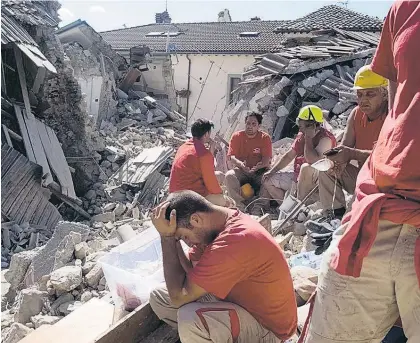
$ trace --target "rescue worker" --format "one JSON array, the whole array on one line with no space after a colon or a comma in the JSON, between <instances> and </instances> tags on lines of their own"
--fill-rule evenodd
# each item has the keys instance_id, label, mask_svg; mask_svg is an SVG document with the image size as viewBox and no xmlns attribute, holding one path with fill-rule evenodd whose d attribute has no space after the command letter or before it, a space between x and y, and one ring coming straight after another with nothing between
<instances>
[{"instance_id":1,"label":"rescue worker","mask_svg":"<svg viewBox=\"0 0 420 343\"><path fill-rule=\"evenodd\" d=\"M389 112L386 118L374 149L359 173L356 184L355 199L351 211L343 219L344 226L336 232L335 237L323 258L316 295L314 299L313 310L304 343L319 343L380 342L400 315L405 335L410 343L420 342L420 165L419 161L420 141L418 130L420 126L420 68L418 62L418 48L420 40L420 1L398 1L393 3L384 23L379 44L371 65L371 70L389 80Z\"/></svg>"},{"instance_id":2,"label":"rescue worker","mask_svg":"<svg viewBox=\"0 0 420 343\"><path fill-rule=\"evenodd\" d=\"M279 158L269 170L265 173L264 177L262 190L260 194L260 198L269 198L274 199L281 204L285 194L292 186L293 182L297 182L297 197L301 200L313 189L317 182L318 178L318 172L309 165L323 158L323 153L336 146L336 140L333 134L321 126L324 120L322 110L314 105L309 105L300 109L296 122L299 127L299 132L294 141L292 146L288 152ZM290 164L294 159L294 173L281 171Z\"/></svg>"},{"instance_id":3,"label":"rescue worker","mask_svg":"<svg viewBox=\"0 0 420 343\"><path fill-rule=\"evenodd\" d=\"M171 193L183 190L191 190L196 192L201 195L214 204L227 207L234 206L234 202L228 197L224 195L215 171L214 162L214 157L211 151L214 151L214 142L211 138L211 130L215 127L211 121L204 119L199 119L192 124L191 129L192 138L182 145L178 150L174 159L171 171L169 186L169 192ZM206 148L205 144L210 144L210 149Z\"/></svg>"},{"instance_id":4,"label":"rescue worker","mask_svg":"<svg viewBox=\"0 0 420 343\"><path fill-rule=\"evenodd\" d=\"M226 173L225 180L225 184L227 188L229 196L235 201L238 208L244 211L244 206L243 202L245 199L241 192L241 186L249 183L252 187L255 193L258 194L261 184L261 180L263 175L266 171L270 164L272 156L272 144L271 137L259 129L262 122L262 115L254 112L249 112L245 119L246 129L233 134L229 144L228 157L234 166L234 168Z\"/></svg>"},{"instance_id":5,"label":"rescue worker","mask_svg":"<svg viewBox=\"0 0 420 343\"><path fill-rule=\"evenodd\" d=\"M268 231L252 218L236 209L215 206L196 193L188 191L171 194L167 201L158 206L153 212L152 221L160 235L163 255L163 266L166 285L151 291L150 302L152 308L159 318L177 329L182 343L229 342L260 342L273 343L287 340L295 333L297 326L297 313L296 300L291 276L287 262L281 249ZM180 238L192 247L187 258L180 244Z\"/></svg>"},{"instance_id":6,"label":"rescue worker","mask_svg":"<svg viewBox=\"0 0 420 343\"><path fill-rule=\"evenodd\" d=\"M342 143L338 147L327 152L328 158L334 162L335 167L327 172L319 172L319 194L321 203L324 209L330 212L329 216L341 219L346 211L346 201L343 189L350 194L354 194L357 176L363 164L370 154L377 140L383 124L387 115L387 91L388 81L383 77L373 72L369 66L363 66L356 74L354 82L354 88L357 92L358 105L349 115ZM349 163L353 160L357 161L357 166L351 163Z\"/></svg>"}]
</instances>

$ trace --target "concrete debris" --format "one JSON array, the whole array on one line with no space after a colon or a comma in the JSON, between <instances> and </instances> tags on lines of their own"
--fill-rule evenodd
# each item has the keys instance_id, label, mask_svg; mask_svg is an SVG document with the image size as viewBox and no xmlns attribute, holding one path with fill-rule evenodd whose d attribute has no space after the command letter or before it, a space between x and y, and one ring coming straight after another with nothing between
<instances>
[{"instance_id":1,"label":"concrete debris","mask_svg":"<svg viewBox=\"0 0 420 343\"><path fill-rule=\"evenodd\" d=\"M81 284L82 280L82 271L81 267L73 266L66 266L52 272L50 276L50 281L55 290L61 292L68 292L73 290Z\"/></svg>"},{"instance_id":2,"label":"concrete debris","mask_svg":"<svg viewBox=\"0 0 420 343\"><path fill-rule=\"evenodd\" d=\"M101 278L102 278L103 274L102 268L100 264L98 263L85 275L86 282L90 287L94 287L98 285Z\"/></svg>"},{"instance_id":3,"label":"concrete debris","mask_svg":"<svg viewBox=\"0 0 420 343\"><path fill-rule=\"evenodd\" d=\"M81 296L81 302L84 303L88 301L93 298L92 292L88 291L85 291Z\"/></svg>"},{"instance_id":4,"label":"concrete debris","mask_svg":"<svg viewBox=\"0 0 420 343\"><path fill-rule=\"evenodd\" d=\"M64 293L55 300L51 305L51 311L52 315L58 315L59 313L59 309L62 304L68 303L73 301L74 299L73 295L69 293Z\"/></svg>"},{"instance_id":5,"label":"concrete debris","mask_svg":"<svg viewBox=\"0 0 420 343\"><path fill-rule=\"evenodd\" d=\"M24 324L29 322L31 317L38 314L42 311L47 293L38 290L34 288L29 288L21 291L18 297L16 304L16 311L14 317L15 322Z\"/></svg>"},{"instance_id":6,"label":"concrete debris","mask_svg":"<svg viewBox=\"0 0 420 343\"><path fill-rule=\"evenodd\" d=\"M23 281L29 267L32 261L38 252L35 249L30 251L24 251L19 253L12 256L9 270L5 273L4 277L13 289L17 289Z\"/></svg>"},{"instance_id":7,"label":"concrete debris","mask_svg":"<svg viewBox=\"0 0 420 343\"><path fill-rule=\"evenodd\" d=\"M3 343L16 343L18 342L34 330L20 323L14 323L7 332L5 336L2 340Z\"/></svg>"},{"instance_id":8,"label":"concrete debris","mask_svg":"<svg viewBox=\"0 0 420 343\"><path fill-rule=\"evenodd\" d=\"M62 319L63 318L59 316L41 315L36 315L32 317L31 316L31 321L36 329L43 325L52 325Z\"/></svg>"}]
</instances>

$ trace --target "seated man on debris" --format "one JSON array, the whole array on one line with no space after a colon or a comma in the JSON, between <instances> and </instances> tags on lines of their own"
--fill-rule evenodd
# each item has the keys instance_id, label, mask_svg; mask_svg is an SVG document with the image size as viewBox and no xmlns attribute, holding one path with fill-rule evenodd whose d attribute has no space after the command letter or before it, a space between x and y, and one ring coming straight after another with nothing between
<instances>
[{"instance_id":1,"label":"seated man on debris","mask_svg":"<svg viewBox=\"0 0 420 343\"><path fill-rule=\"evenodd\" d=\"M261 131L260 126L262 122L262 115L254 112L249 112L245 119L246 126L245 130L239 131L233 134L230 141L228 153L228 157L234 166L234 168L226 173L225 182L230 197L235 201L237 206L240 210L244 210L244 206L243 202L245 199L241 193L241 186L249 183L252 187L256 195L261 187L261 180L263 175L266 171L270 164L272 156L272 145L271 138L268 134Z\"/></svg>"},{"instance_id":2,"label":"seated man on debris","mask_svg":"<svg viewBox=\"0 0 420 343\"><path fill-rule=\"evenodd\" d=\"M166 286L160 287L151 292L150 305L159 318L177 329L182 343L217 342L275 342L284 341L295 333L297 325L297 308L291 275L283 252L271 235L255 220L236 209L223 208L212 204L196 193L188 191L171 194L168 199L153 211L152 222L160 234L163 254L163 266ZM180 243L180 239L192 247L187 258Z\"/></svg>"},{"instance_id":3,"label":"seated man on debris","mask_svg":"<svg viewBox=\"0 0 420 343\"><path fill-rule=\"evenodd\" d=\"M184 143L178 150L174 159L171 171L169 188L169 192L171 193L183 190L191 190L196 192L204 197L211 202L217 205L230 207L234 205L233 201L224 195L216 174L214 164L214 157L211 151L213 151L215 142L210 137L212 128L214 128L214 123L205 119L199 119L191 125L191 131L193 138ZM205 144L210 144L210 151L206 148Z\"/></svg>"},{"instance_id":4,"label":"seated man on debris","mask_svg":"<svg viewBox=\"0 0 420 343\"><path fill-rule=\"evenodd\" d=\"M260 195L263 198L275 199L280 204L281 204L285 194L292 186L293 182L297 182L297 198L301 200L310 193L317 183L318 177L318 171L311 167L312 164L323 158L325 152L336 146L336 140L333 134L321 126L324 120L322 110L314 105L309 105L301 108L297 118L297 124L299 127L299 132L290 150L278 160L264 176L263 181L263 186ZM282 172L281 170L289 165L294 160L294 173Z\"/></svg>"},{"instance_id":5,"label":"seated man on debris","mask_svg":"<svg viewBox=\"0 0 420 343\"><path fill-rule=\"evenodd\" d=\"M384 77L380 76L372 71L369 66L364 66L356 74L353 88L357 90L358 105L351 113L348 119L346 128L341 145L329 151L325 155L334 162L335 167L327 172L320 172L319 177L319 191L320 199L323 209L328 211L330 217L335 217L339 219L343 216L346 211L346 201L343 189L348 193L353 194L356 186L356 179L362 165L369 156L378 137L386 117L388 104L387 97L387 88L388 82ZM353 160L357 161L358 167L350 163ZM333 209L334 213L330 213Z\"/></svg>"}]
</instances>

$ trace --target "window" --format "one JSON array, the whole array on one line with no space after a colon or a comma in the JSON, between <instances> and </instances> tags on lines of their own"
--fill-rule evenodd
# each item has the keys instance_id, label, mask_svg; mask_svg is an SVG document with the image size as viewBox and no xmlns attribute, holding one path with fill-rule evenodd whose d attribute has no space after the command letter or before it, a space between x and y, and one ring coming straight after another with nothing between
<instances>
[{"instance_id":1,"label":"window","mask_svg":"<svg viewBox=\"0 0 420 343\"><path fill-rule=\"evenodd\" d=\"M165 33L163 32L150 32L146 34L146 37L158 37L163 35Z\"/></svg>"},{"instance_id":2,"label":"window","mask_svg":"<svg viewBox=\"0 0 420 343\"><path fill-rule=\"evenodd\" d=\"M169 32L169 36L171 37L175 37L180 35L182 33L180 32ZM168 34L168 32L166 32L165 31L164 36L167 36Z\"/></svg>"},{"instance_id":3,"label":"window","mask_svg":"<svg viewBox=\"0 0 420 343\"><path fill-rule=\"evenodd\" d=\"M241 81L241 76L239 75L228 75L228 84L227 105L229 105L232 103L236 104L238 102L239 98L239 92L237 91L239 86L239 82Z\"/></svg>"},{"instance_id":4,"label":"window","mask_svg":"<svg viewBox=\"0 0 420 343\"><path fill-rule=\"evenodd\" d=\"M260 34L260 32L241 32L240 34L239 32L239 37L258 37Z\"/></svg>"}]
</instances>

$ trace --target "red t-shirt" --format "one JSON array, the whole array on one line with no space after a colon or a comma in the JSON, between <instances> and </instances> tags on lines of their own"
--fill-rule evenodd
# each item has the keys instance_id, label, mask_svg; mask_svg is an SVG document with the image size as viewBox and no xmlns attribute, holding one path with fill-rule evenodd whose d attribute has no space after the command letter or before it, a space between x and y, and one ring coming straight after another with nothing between
<instances>
[{"instance_id":1,"label":"red t-shirt","mask_svg":"<svg viewBox=\"0 0 420 343\"><path fill-rule=\"evenodd\" d=\"M305 137L303 133L299 132L294 141L291 148L295 151L296 155L294 162L294 178L297 182L300 171L302 165L307 162L304 155ZM313 141L313 147L317 147L321 139L326 137L332 140L332 147L336 147L336 139L334 135L329 131L321 127L318 133L314 136Z\"/></svg>"},{"instance_id":2,"label":"red t-shirt","mask_svg":"<svg viewBox=\"0 0 420 343\"><path fill-rule=\"evenodd\" d=\"M211 152L206 148L202 142L196 139L190 139L179 148L174 159L171 171L169 189L169 193L185 190L192 190L205 197L210 194L221 194L222 190L215 175L214 158Z\"/></svg>"},{"instance_id":3,"label":"red t-shirt","mask_svg":"<svg viewBox=\"0 0 420 343\"><path fill-rule=\"evenodd\" d=\"M258 131L255 137L251 138L247 136L245 131L238 131L232 135L229 146L228 156L234 156L241 161L245 162L246 166L250 168L254 167L257 163L261 162L263 157L272 157L272 144L271 137L267 134L261 131Z\"/></svg>"},{"instance_id":4,"label":"red t-shirt","mask_svg":"<svg viewBox=\"0 0 420 343\"><path fill-rule=\"evenodd\" d=\"M369 121L367 116L357 105L354 117L354 122L355 148L362 150L372 150L378 138L379 134L381 130L386 117L388 113L384 113L377 118L373 121Z\"/></svg>"},{"instance_id":5,"label":"red t-shirt","mask_svg":"<svg viewBox=\"0 0 420 343\"><path fill-rule=\"evenodd\" d=\"M420 127L420 74L418 50L420 39L420 3L416 1L401 1L393 4L384 24L380 42L371 66L373 71L397 83L397 89L391 111L386 118L372 154L363 166L357 178L355 197L351 212L342 220L349 223L346 231L338 245L338 251L331 263L336 271L342 274L358 277L362 268L363 258L368 255L370 248L375 240L378 228L379 218L399 224L406 223L420 228L420 164L418 160L420 155L420 136L418 131ZM420 287L420 237L416 241L414 262Z\"/></svg>"},{"instance_id":6,"label":"red t-shirt","mask_svg":"<svg viewBox=\"0 0 420 343\"><path fill-rule=\"evenodd\" d=\"M256 221L246 214L236 211L236 213L228 218L225 230L220 233L214 241L203 250L191 248L190 259L199 261L188 275L191 281L217 297L241 306L249 312L256 320L282 340L288 339L295 333L297 325L297 310L294 290L291 276L287 262L281 249L269 233Z\"/></svg>"}]
</instances>

